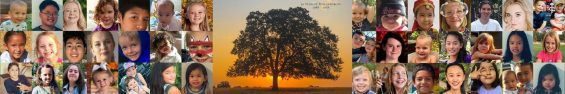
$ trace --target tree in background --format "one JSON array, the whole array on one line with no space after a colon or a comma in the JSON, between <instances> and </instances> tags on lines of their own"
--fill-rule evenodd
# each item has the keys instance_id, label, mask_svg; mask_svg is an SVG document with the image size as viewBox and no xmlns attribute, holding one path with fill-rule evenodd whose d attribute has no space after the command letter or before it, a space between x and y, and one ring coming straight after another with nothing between
<instances>
[{"instance_id":1,"label":"tree in background","mask_svg":"<svg viewBox=\"0 0 565 94\"><path fill-rule=\"evenodd\" d=\"M234 42L234 47L230 53L238 56L233 66L230 67L226 76L231 77L244 76L263 77L272 76L273 80L272 90L278 90L278 78L285 80L291 79L312 78L337 80L340 71L341 72L343 61L339 58L337 46L338 38L328 27L318 25L318 22L309 15L309 11L304 8L297 7L286 10L280 9L272 9L265 13L262 13L258 11L250 12L246 19L247 20L245 30L240 31L240 34Z\"/></svg>"}]
</instances>

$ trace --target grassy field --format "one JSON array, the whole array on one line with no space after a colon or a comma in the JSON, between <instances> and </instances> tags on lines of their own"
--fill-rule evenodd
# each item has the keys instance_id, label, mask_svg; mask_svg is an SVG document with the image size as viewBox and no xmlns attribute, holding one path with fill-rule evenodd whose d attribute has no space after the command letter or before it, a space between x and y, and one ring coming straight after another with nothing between
<instances>
[{"instance_id":1,"label":"grassy field","mask_svg":"<svg viewBox=\"0 0 565 94\"><path fill-rule=\"evenodd\" d=\"M532 55L533 53L533 59L531 60L536 61L537 61L537 54L541 51L543 50L543 46L542 46L541 42L534 42L533 44L534 46L533 51ZM560 48L559 48L563 55L563 52L565 52L565 44L561 43L560 46ZM565 56L562 57L565 59Z\"/></svg>"},{"instance_id":2,"label":"grassy field","mask_svg":"<svg viewBox=\"0 0 565 94\"><path fill-rule=\"evenodd\" d=\"M350 87L317 87L315 88L279 88L279 90L277 91L272 91L271 88L215 88L213 89L214 93L215 94L349 94L352 92Z\"/></svg>"}]
</instances>

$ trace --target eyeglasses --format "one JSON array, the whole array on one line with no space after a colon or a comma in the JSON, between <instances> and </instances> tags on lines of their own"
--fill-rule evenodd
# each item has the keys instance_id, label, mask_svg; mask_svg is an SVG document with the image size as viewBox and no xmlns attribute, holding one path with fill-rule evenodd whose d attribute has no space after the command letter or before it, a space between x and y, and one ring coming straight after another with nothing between
<instances>
[{"instance_id":1,"label":"eyeglasses","mask_svg":"<svg viewBox=\"0 0 565 94\"><path fill-rule=\"evenodd\" d=\"M56 13L52 13L42 12L40 13L50 17L57 17L59 15Z\"/></svg>"}]
</instances>

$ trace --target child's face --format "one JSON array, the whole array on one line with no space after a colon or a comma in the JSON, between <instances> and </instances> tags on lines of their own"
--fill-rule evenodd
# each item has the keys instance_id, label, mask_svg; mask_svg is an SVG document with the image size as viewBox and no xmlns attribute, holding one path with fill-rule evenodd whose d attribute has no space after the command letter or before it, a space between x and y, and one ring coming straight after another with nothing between
<instances>
[{"instance_id":1,"label":"child's face","mask_svg":"<svg viewBox=\"0 0 565 94\"><path fill-rule=\"evenodd\" d=\"M548 75L545 75L542 81L542 82L544 89L548 90L552 90L555 86L555 79L554 75L550 74L546 74Z\"/></svg>"},{"instance_id":2,"label":"child's face","mask_svg":"<svg viewBox=\"0 0 565 94\"><path fill-rule=\"evenodd\" d=\"M66 23L69 24L77 24L78 21L80 16L81 16L83 15L79 15L79 10L80 10L78 5L74 3L71 3L64 5L64 13L63 17Z\"/></svg>"},{"instance_id":3,"label":"child's face","mask_svg":"<svg viewBox=\"0 0 565 94\"><path fill-rule=\"evenodd\" d=\"M121 29L123 31L143 31L146 29L149 19L149 15L148 11L138 7L134 7L124 13L122 18Z\"/></svg>"},{"instance_id":4,"label":"child's face","mask_svg":"<svg viewBox=\"0 0 565 94\"><path fill-rule=\"evenodd\" d=\"M42 25L51 26L51 27L55 25L57 23L58 17L58 11L55 6L52 5L48 5L48 7L47 5L43 11L41 11L40 16L42 24Z\"/></svg>"},{"instance_id":5,"label":"child's face","mask_svg":"<svg viewBox=\"0 0 565 94\"><path fill-rule=\"evenodd\" d=\"M54 39L48 36L40 36L38 42L39 40L38 45L38 49L41 56L42 57L51 59L52 58L56 58L57 50L57 44L56 44Z\"/></svg>"},{"instance_id":6,"label":"child's face","mask_svg":"<svg viewBox=\"0 0 565 94\"><path fill-rule=\"evenodd\" d=\"M365 45L365 50L369 53L370 52L374 52L374 50L376 46L376 42L372 40L368 41L367 41Z\"/></svg>"},{"instance_id":7,"label":"child's face","mask_svg":"<svg viewBox=\"0 0 565 94\"><path fill-rule=\"evenodd\" d=\"M69 66L68 72L67 73L67 77L70 82L74 82L78 81L79 75L80 75L78 67L73 65L74 66Z\"/></svg>"},{"instance_id":8,"label":"child's face","mask_svg":"<svg viewBox=\"0 0 565 94\"><path fill-rule=\"evenodd\" d=\"M504 81L505 89L510 90L516 90L517 86L517 82L516 75L513 73L507 73L504 79Z\"/></svg>"},{"instance_id":9,"label":"child's face","mask_svg":"<svg viewBox=\"0 0 565 94\"><path fill-rule=\"evenodd\" d=\"M113 79L110 75L104 72L98 72L100 73L96 73L94 76L96 77L94 77L94 81L97 87L102 89L108 87L110 87L110 85Z\"/></svg>"},{"instance_id":10,"label":"child's face","mask_svg":"<svg viewBox=\"0 0 565 94\"><path fill-rule=\"evenodd\" d=\"M416 16L416 20L419 26L419 28L426 30L432 27L433 25L434 14L434 10L430 8L429 8L422 7L418 9L417 12Z\"/></svg>"},{"instance_id":11,"label":"child's face","mask_svg":"<svg viewBox=\"0 0 565 94\"><path fill-rule=\"evenodd\" d=\"M356 23L358 23L364 20L362 19L365 19L365 13L364 9L359 6L355 4L353 5L352 6L352 21Z\"/></svg>"},{"instance_id":12,"label":"child's face","mask_svg":"<svg viewBox=\"0 0 565 94\"><path fill-rule=\"evenodd\" d=\"M127 77L128 76L135 77L136 73L137 74L136 68L137 67L133 66L129 68L128 68L126 72Z\"/></svg>"},{"instance_id":13,"label":"child's face","mask_svg":"<svg viewBox=\"0 0 565 94\"><path fill-rule=\"evenodd\" d=\"M504 15L506 15L505 21L507 25L508 26L504 28L511 28L511 30L525 30L526 14L525 12L520 5L516 4L512 4L506 8L507 10Z\"/></svg>"},{"instance_id":14,"label":"child's face","mask_svg":"<svg viewBox=\"0 0 565 94\"><path fill-rule=\"evenodd\" d=\"M422 70L423 71L419 71L415 74L415 78L414 84L418 92L418 93L423 94L431 94L432 92L432 88L434 84L433 75L432 73L428 71Z\"/></svg>"},{"instance_id":15,"label":"child's face","mask_svg":"<svg viewBox=\"0 0 565 94\"><path fill-rule=\"evenodd\" d=\"M197 70L193 70L190 74L189 77L189 81L192 88L199 88L205 83L203 82L207 80L204 74L203 75L203 71L199 69L195 69Z\"/></svg>"},{"instance_id":16,"label":"child's face","mask_svg":"<svg viewBox=\"0 0 565 94\"><path fill-rule=\"evenodd\" d=\"M353 36L353 44L354 48L358 48L362 46L364 44L365 38L363 35L355 34Z\"/></svg>"},{"instance_id":17,"label":"child's face","mask_svg":"<svg viewBox=\"0 0 565 94\"><path fill-rule=\"evenodd\" d=\"M42 80L42 84L45 85L49 85L52 79L53 75L51 72L52 70L51 68L43 67L42 69L41 67L40 79Z\"/></svg>"},{"instance_id":18,"label":"child's face","mask_svg":"<svg viewBox=\"0 0 565 94\"><path fill-rule=\"evenodd\" d=\"M484 40L477 45L479 47L477 47L479 52L487 54L488 52L489 54L489 48L490 46L486 40Z\"/></svg>"},{"instance_id":19,"label":"child's face","mask_svg":"<svg viewBox=\"0 0 565 94\"><path fill-rule=\"evenodd\" d=\"M448 67L446 71L448 72L446 72L447 76L446 74L446 79L448 83L452 89L460 89L461 85L463 85L465 77L464 70L459 67L455 66L451 66L449 67Z\"/></svg>"},{"instance_id":20,"label":"child's face","mask_svg":"<svg viewBox=\"0 0 565 94\"><path fill-rule=\"evenodd\" d=\"M127 88L130 89L137 89L138 87L137 81L134 79L132 79L132 81L131 79L127 85Z\"/></svg>"},{"instance_id":21,"label":"child's face","mask_svg":"<svg viewBox=\"0 0 565 94\"><path fill-rule=\"evenodd\" d=\"M387 38L387 44L385 45L386 57L389 58L398 58L400 56L402 47L401 42L393 38L389 38L388 40Z\"/></svg>"},{"instance_id":22,"label":"child's face","mask_svg":"<svg viewBox=\"0 0 565 94\"><path fill-rule=\"evenodd\" d=\"M371 79L368 77L370 77L370 73L368 72L363 72L363 73L354 77L353 80L354 87L356 91L354 92L358 92L362 93L366 92L370 89Z\"/></svg>"},{"instance_id":23,"label":"child's face","mask_svg":"<svg viewBox=\"0 0 565 94\"><path fill-rule=\"evenodd\" d=\"M9 11L9 14L11 18L10 20L15 23L19 23L24 21L26 19L27 15L27 7L25 6L15 6L14 9Z\"/></svg>"},{"instance_id":24,"label":"child's face","mask_svg":"<svg viewBox=\"0 0 565 94\"><path fill-rule=\"evenodd\" d=\"M166 40L164 41L159 43L159 48L158 46L159 51L161 54L165 54L165 55L171 52L172 50L172 43L171 45L170 41Z\"/></svg>"},{"instance_id":25,"label":"child's face","mask_svg":"<svg viewBox=\"0 0 565 94\"><path fill-rule=\"evenodd\" d=\"M423 39L417 39L416 41L416 45L415 45L417 56L420 58L427 58L428 56L431 52L431 40L430 40L427 38Z\"/></svg>"},{"instance_id":26,"label":"child's face","mask_svg":"<svg viewBox=\"0 0 565 94\"><path fill-rule=\"evenodd\" d=\"M391 81L394 87L398 89L399 88L403 88L406 84L407 83L406 68L402 66L395 66L392 70L392 77Z\"/></svg>"},{"instance_id":27,"label":"child's face","mask_svg":"<svg viewBox=\"0 0 565 94\"><path fill-rule=\"evenodd\" d=\"M452 35L448 35L445 41L446 41L445 44L446 49L448 54L451 56L457 56L458 53L462 47L462 43L461 45L460 42L457 37L457 36Z\"/></svg>"},{"instance_id":28,"label":"child's face","mask_svg":"<svg viewBox=\"0 0 565 94\"><path fill-rule=\"evenodd\" d=\"M71 38L66 41L65 50L65 54L69 61L72 62L80 62L83 58L85 54L85 49L83 41L77 38Z\"/></svg>"},{"instance_id":29,"label":"child's face","mask_svg":"<svg viewBox=\"0 0 565 94\"><path fill-rule=\"evenodd\" d=\"M520 55L521 51L522 53L523 47L523 42L521 38L517 35L513 35L510 37L509 44L508 42L509 48L510 50L513 55Z\"/></svg>"},{"instance_id":30,"label":"child's face","mask_svg":"<svg viewBox=\"0 0 565 94\"><path fill-rule=\"evenodd\" d=\"M463 18L465 15L463 14L465 14L463 9L459 3L452 3L454 2L447 4L446 7L447 7L444 11L444 17L446 18L446 22L449 27L450 25L450 28L457 28L461 26L462 24Z\"/></svg>"},{"instance_id":31,"label":"child's face","mask_svg":"<svg viewBox=\"0 0 565 94\"><path fill-rule=\"evenodd\" d=\"M517 72L517 76L520 82L520 83L525 84L529 83L531 80L533 76L532 69L530 67L532 66L526 65L522 65L518 67L516 67Z\"/></svg>"},{"instance_id":32,"label":"child's face","mask_svg":"<svg viewBox=\"0 0 565 94\"><path fill-rule=\"evenodd\" d=\"M101 19L101 24L108 25L110 25L114 23L115 21L115 12L113 6L109 4L106 5L101 8L101 12L100 12L102 16L101 15L100 21Z\"/></svg>"},{"instance_id":33,"label":"child's face","mask_svg":"<svg viewBox=\"0 0 565 94\"><path fill-rule=\"evenodd\" d=\"M10 66L9 70L8 71L9 74L11 78L18 78L19 73L19 69L18 66Z\"/></svg>"},{"instance_id":34,"label":"child's face","mask_svg":"<svg viewBox=\"0 0 565 94\"><path fill-rule=\"evenodd\" d=\"M25 50L25 38L24 36L20 34L15 34L17 35L8 36L9 38L7 42L6 42L4 46L8 49L7 50L10 54L11 59L14 60L19 60L22 56Z\"/></svg>"},{"instance_id":35,"label":"child's face","mask_svg":"<svg viewBox=\"0 0 565 94\"><path fill-rule=\"evenodd\" d=\"M163 79L165 82L165 83L170 84L174 84L176 79L176 71L174 67L171 66L167 68L163 71L162 75Z\"/></svg>"},{"instance_id":36,"label":"child's face","mask_svg":"<svg viewBox=\"0 0 565 94\"><path fill-rule=\"evenodd\" d=\"M555 38L551 37L547 37L544 42L545 44L545 50L548 52L554 52L556 49L556 42Z\"/></svg>"},{"instance_id":37,"label":"child's face","mask_svg":"<svg viewBox=\"0 0 565 94\"><path fill-rule=\"evenodd\" d=\"M213 52L212 45L212 38L207 32L201 31L193 31L195 32L190 32L193 34L190 42L192 42L187 46L189 47L189 51L191 58L197 62L203 63L204 62L211 62L212 60L212 50Z\"/></svg>"},{"instance_id":38,"label":"child's face","mask_svg":"<svg viewBox=\"0 0 565 94\"><path fill-rule=\"evenodd\" d=\"M556 12L559 13L563 13L563 5L558 6L556 8Z\"/></svg>"},{"instance_id":39,"label":"child's face","mask_svg":"<svg viewBox=\"0 0 565 94\"><path fill-rule=\"evenodd\" d=\"M199 4L196 4L192 6L189 9L189 16L188 16L190 21L192 25L197 25L203 22L206 17L205 18L206 10L205 12L205 7Z\"/></svg>"},{"instance_id":40,"label":"child's face","mask_svg":"<svg viewBox=\"0 0 565 94\"><path fill-rule=\"evenodd\" d=\"M491 85L496 79L496 71L495 66L492 65L494 64L488 63L480 63L480 69L479 67L480 74L480 78L479 78L481 82L485 85Z\"/></svg>"},{"instance_id":41,"label":"child's face","mask_svg":"<svg viewBox=\"0 0 565 94\"><path fill-rule=\"evenodd\" d=\"M400 14L385 14L381 16L382 24L386 25L397 26L401 26L402 23L403 25L404 18L405 17Z\"/></svg>"},{"instance_id":42,"label":"child's face","mask_svg":"<svg viewBox=\"0 0 565 94\"><path fill-rule=\"evenodd\" d=\"M110 37L113 37L111 36L105 36L107 35L101 32L100 32L98 33L94 33L91 38L92 44L92 51L95 56L96 60L98 60L105 61L110 60L113 58L114 46L115 45L113 41Z\"/></svg>"},{"instance_id":43,"label":"child's face","mask_svg":"<svg viewBox=\"0 0 565 94\"><path fill-rule=\"evenodd\" d=\"M535 11L539 11L538 12L543 10L545 5L546 4L542 1L537 1L535 5Z\"/></svg>"},{"instance_id":44,"label":"child's face","mask_svg":"<svg viewBox=\"0 0 565 94\"><path fill-rule=\"evenodd\" d=\"M138 59L141 53L141 47L140 40L138 39L132 39L131 37L125 36L121 36L120 35L119 40L120 47L126 57L134 61Z\"/></svg>"},{"instance_id":45,"label":"child's face","mask_svg":"<svg viewBox=\"0 0 565 94\"><path fill-rule=\"evenodd\" d=\"M486 4L482 4L480 9L480 13L481 17L489 18L492 13L491 9L492 9L490 5Z\"/></svg>"},{"instance_id":46,"label":"child's face","mask_svg":"<svg viewBox=\"0 0 565 94\"><path fill-rule=\"evenodd\" d=\"M169 25L171 21L171 20L173 17L174 12L173 10L173 6L171 6L168 4L161 4L160 6L159 4L157 11L158 9L158 14L159 24L163 25L164 26Z\"/></svg>"}]
</instances>

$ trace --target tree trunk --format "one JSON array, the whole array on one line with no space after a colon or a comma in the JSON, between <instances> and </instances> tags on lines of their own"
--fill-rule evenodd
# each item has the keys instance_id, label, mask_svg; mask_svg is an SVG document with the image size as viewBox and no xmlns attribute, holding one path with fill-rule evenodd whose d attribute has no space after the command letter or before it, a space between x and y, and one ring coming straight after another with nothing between
<instances>
[{"instance_id":1,"label":"tree trunk","mask_svg":"<svg viewBox=\"0 0 565 94\"><path fill-rule=\"evenodd\" d=\"M273 78L273 82L272 89L273 91L277 91L278 89L278 74L276 73L274 73Z\"/></svg>"}]
</instances>

